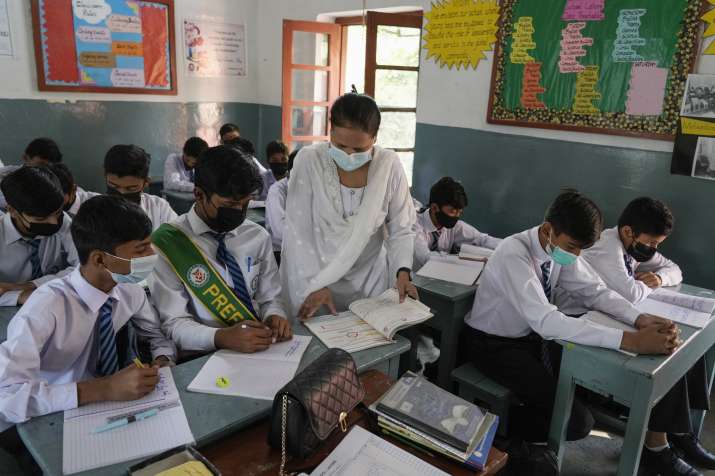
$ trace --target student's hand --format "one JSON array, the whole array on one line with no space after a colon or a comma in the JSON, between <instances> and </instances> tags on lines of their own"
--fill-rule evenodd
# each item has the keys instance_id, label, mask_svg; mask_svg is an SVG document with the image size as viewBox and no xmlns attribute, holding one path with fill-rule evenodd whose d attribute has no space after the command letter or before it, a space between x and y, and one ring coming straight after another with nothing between
<instances>
[{"instance_id":1,"label":"student's hand","mask_svg":"<svg viewBox=\"0 0 715 476\"><path fill-rule=\"evenodd\" d=\"M27 300L30 296L35 290L36 288L32 287L34 288L29 288L22 291L19 296L17 301L18 305L22 306Z\"/></svg>"},{"instance_id":2,"label":"student's hand","mask_svg":"<svg viewBox=\"0 0 715 476\"><path fill-rule=\"evenodd\" d=\"M261 322L247 320L239 323L231 327L218 330L215 335L215 346L219 349L226 349L246 353L252 353L265 350L271 345L273 337L273 333L271 329Z\"/></svg>"},{"instance_id":3,"label":"student's hand","mask_svg":"<svg viewBox=\"0 0 715 476\"><path fill-rule=\"evenodd\" d=\"M154 359L151 364L152 367L159 367L157 368L166 367L174 367L176 364L167 356L163 355Z\"/></svg>"},{"instance_id":4,"label":"student's hand","mask_svg":"<svg viewBox=\"0 0 715 476\"><path fill-rule=\"evenodd\" d=\"M641 273L636 273L635 279L641 281L649 287L649 288L654 289L661 287L662 283L662 279L657 274L650 272L645 272Z\"/></svg>"},{"instance_id":5,"label":"student's hand","mask_svg":"<svg viewBox=\"0 0 715 476\"><path fill-rule=\"evenodd\" d=\"M272 335L276 342L280 342L289 340L293 337L293 332L290 324L287 319L281 316L276 315L272 315L267 317L264 323L269 326L272 331Z\"/></svg>"},{"instance_id":6,"label":"student's hand","mask_svg":"<svg viewBox=\"0 0 715 476\"><path fill-rule=\"evenodd\" d=\"M302 322L314 316L315 313L324 305L328 308L329 312L334 315L338 314L335 307L330 290L327 288L323 288L310 294L305 300L298 313L298 317Z\"/></svg>"},{"instance_id":7,"label":"student's hand","mask_svg":"<svg viewBox=\"0 0 715 476\"><path fill-rule=\"evenodd\" d=\"M402 303L405 301L406 295L416 300L420 299L419 298L417 289L414 285L410 280L410 274L406 271L399 271L397 278L396 287L398 291L399 295L399 302Z\"/></svg>"},{"instance_id":8,"label":"student's hand","mask_svg":"<svg viewBox=\"0 0 715 476\"><path fill-rule=\"evenodd\" d=\"M158 367L151 367L139 368L133 363L127 367L106 378L106 395L105 400L118 401L136 400L145 396L153 391L159 381L159 374Z\"/></svg>"},{"instance_id":9,"label":"student's hand","mask_svg":"<svg viewBox=\"0 0 715 476\"><path fill-rule=\"evenodd\" d=\"M621 349L639 354L672 354L682 342L675 333L662 332L662 327L656 325L652 325L639 330L636 332L624 332L621 344Z\"/></svg>"},{"instance_id":10,"label":"student's hand","mask_svg":"<svg viewBox=\"0 0 715 476\"><path fill-rule=\"evenodd\" d=\"M639 316L635 322L635 327L638 329L643 329L655 325L661 327L661 332L668 333L675 333L680 334L680 330L674 322L668 319L656 315L644 313Z\"/></svg>"},{"instance_id":11,"label":"student's hand","mask_svg":"<svg viewBox=\"0 0 715 476\"><path fill-rule=\"evenodd\" d=\"M14 291L18 291L33 290L37 287L33 283L29 282L19 283L4 283L0 282L0 296L7 292Z\"/></svg>"}]
</instances>

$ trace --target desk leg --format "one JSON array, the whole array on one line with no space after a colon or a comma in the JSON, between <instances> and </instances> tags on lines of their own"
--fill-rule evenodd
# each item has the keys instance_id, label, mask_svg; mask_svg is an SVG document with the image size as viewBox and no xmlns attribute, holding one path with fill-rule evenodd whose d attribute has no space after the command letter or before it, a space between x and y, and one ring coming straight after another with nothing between
<instances>
[{"instance_id":1,"label":"desk leg","mask_svg":"<svg viewBox=\"0 0 715 476\"><path fill-rule=\"evenodd\" d=\"M450 375L456 364L457 355L459 344L459 334L464 324L462 315L461 317L452 315L448 322L448 324L443 330L440 339L440 356L438 362L438 371L437 382L440 387L450 392L452 388Z\"/></svg>"},{"instance_id":2,"label":"desk leg","mask_svg":"<svg viewBox=\"0 0 715 476\"><path fill-rule=\"evenodd\" d=\"M417 357L418 339L420 335L419 326L413 326L399 332L402 336L410 340L411 344L410 350L404 353L400 357L400 373L404 373L406 371L417 371Z\"/></svg>"},{"instance_id":3,"label":"desk leg","mask_svg":"<svg viewBox=\"0 0 715 476\"><path fill-rule=\"evenodd\" d=\"M575 386L572 368L572 362L568 352L563 352L557 388L548 440L548 447L556 453L559 470L562 465L565 446L566 433L575 395Z\"/></svg>"},{"instance_id":4,"label":"desk leg","mask_svg":"<svg viewBox=\"0 0 715 476\"><path fill-rule=\"evenodd\" d=\"M635 476L638 472L639 462L651 412L653 383L652 381L643 377L638 377L630 409L628 421L617 472L617 476Z\"/></svg>"},{"instance_id":5,"label":"desk leg","mask_svg":"<svg viewBox=\"0 0 715 476\"><path fill-rule=\"evenodd\" d=\"M400 357L393 357L387 361L387 369L382 371L387 374L392 380L397 380L399 376Z\"/></svg>"},{"instance_id":6,"label":"desk leg","mask_svg":"<svg viewBox=\"0 0 715 476\"><path fill-rule=\"evenodd\" d=\"M705 355L706 371L708 390L708 394L709 396L712 390L713 380L715 377L715 347L713 345ZM706 413L704 410L691 410L691 420L694 433L699 436L702 430Z\"/></svg>"}]
</instances>

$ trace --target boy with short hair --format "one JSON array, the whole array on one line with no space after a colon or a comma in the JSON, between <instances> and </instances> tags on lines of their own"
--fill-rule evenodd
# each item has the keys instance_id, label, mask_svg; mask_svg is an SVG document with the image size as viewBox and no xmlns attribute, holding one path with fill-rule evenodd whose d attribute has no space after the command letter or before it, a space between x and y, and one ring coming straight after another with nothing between
<instances>
[{"instance_id":1,"label":"boy with short hair","mask_svg":"<svg viewBox=\"0 0 715 476\"><path fill-rule=\"evenodd\" d=\"M22 157L22 165L27 166L46 166L50 164L60 163L63 157L58 146L55 141L49 138L44 138L40 137L33 140L28 144ZM0 161L0 182L5 177L22 166L19 165L12 165L2 166ZM7 204L4 197L0 192L0 209L5 211Z\"/></svg>"},{"instance_id":2,"label":"boy with short hair","mask_svg":"<svg viewBox=\"0 0 715 476\"><path fill-rule=\"evenodd\" d=\"M241 151L251 157L254 164L258 169L261 175L265 174L267 170L260 162L256 157L256 152L254 144L248 139L240 136L236 136L223 141L222 140L222 144L239 149ZM257 201L257 198L253 199Z\"/></svg>"},{"instance_id":3,"label":"boy with short hair","mask_svg":"<svg viewBox=\"0 0 715 476\"><path fill-rule=\"evenodd\" d=\"M49 166L50 170L56 175L60 182L65 198L63 209L72 218L76 215L82 203L99 194L98 193L86 191L77 185L71 172L67 166L63 163L56 163Z\"/></svg>"},{"instance_id":4,"label":"boy with short hair","mask_svg":"<svg viewBox=\"0 0 715 476\"><path fill-rule=\"evenodd\" d=\"M59 180L47 167L26 166L18 169L6 177L0 184L0 189L8 201L8 212L0 217L0 306L11 306L22 305L35 289L46 282L70 273L72 267L79 264L75 247L70 234L71 219L63 212L64 196Z\"/></svg>"},{"instance_id":5,"label":"boy with short hair","mask_svg":"<svg viewBox=\"0 0 715 476\"><path fill-rule=\"evenodd\" d=\"M198 137L192 137L186 141L183 147L182 154L173 153L168 156L164 165L164 189L184 192L189 192L193 191L194 185L194 169L199 156L208 148L208 144L202 139Z\"/></svg>"},{"instance_id":6,"label":"boy with short hair","mask_svg":"<svg viewBox=\"0 0 715 476\"><path fill-rule=\"evenodd\" d=\"M114 145L105 156L104 167L105 177L107 184L107 194L120 196L140 206L150 219L154 230L158 229L162 224L167 223L175 219L177 215L166 200L160 197L143 192L150 185L149 170L151 157L145 150L135 145Z\"/></svg>"},{"instance_id":7,"label":"boy with short hair","mask_svg":"<svg viewBox=\"0 0 715 476\"><path fill-rule=\"evenodd\" d=\"M220 127L219 132L220 143L223 145L232 139L238 138L241 136L239 127L235 124L231 123L225 123Z\"/></svg>"},{"instance_id":8,"label":"boy with short hair","mask_svg":"<svg viewBox=\"0 0 715 476\"><path fill-rule=\"evenodd\" d=\"M14 317L9 326L7 341L0 345L0 430L40 415L71 409L94 402L134 400L151 393L158 381L158 365L170 365L175 355L175 347L161 332L159 321L142 288L134 283L150 270L156 259L150 243L151 223L139 207L117 197L99 196L91 199L82 206L72 225L72 234L82 264L70 274L40 287ZM154 362L151 368L138 368L132 361L136 358L138 345L148 343Z\"/></svg>"},{"instance_id":9,"label":"boy with short hair","mask_svg":"<svg viewBox=\"0 0 715 476\"><path fill-rule=\"evenodd\" d=\"M495 249L502 240L481 232L472 226L459 219L468 204L466 192L461 183L450 177L443 177L431 187L428 207L418 210L415 226L414 269L419 269L429 261L430 256L442 253L458 253L462 244L469 244L491 249Z\"/></svg>"},{"instance_id":10,"label":"boy with short hair","mask_svg":"<svg viewBox=\"0 0 715 476\"><path fill-rule=\"evenodd\" d=\"M245 219L248 203L255 192L260 190L262 183L259 172L248 155L233 147L219 146L208 149L200 158L196 168L195 189L196 203L190 211L170 224L162 226L153 236L154 245L161 251L161 257L149 285L165 331L183 352L208 352L217 349L228 349L241 352L253 352L266 349L273 341L291 339L292 333L281 297L281 285L269 235L262 227Z\"/></svg>"},{"instance_id":11,"label":"boy with short hair","mask_svg":"<svg viewBox=\"0 0 715 476\"><path fill-rule=\"evenodd\" d=\"M267 145L266 150L266 157L268 161L269 168L266 172L262 173L263 185L263 189L261 194L259 200L265 201L268 195L270 188L276 183L286 177L288 170L289 153L288 148L282 141L274 140Z\"/></svg>"},{"instance_id":12,"label":"boy with short hair","mask_svg":"<svg viewBox=\"0 0 715 476\"><path fill-rule=\"evenodd\" d=\"M285 222L285 212L289 178L298 150L294 150L289 156L286 176L274 184L268 192L265 203L266 210L265 219L266 230L270 233L277 262L280 264L280 256L282 245L284 224Z\"/></svg>"}]
</instances>

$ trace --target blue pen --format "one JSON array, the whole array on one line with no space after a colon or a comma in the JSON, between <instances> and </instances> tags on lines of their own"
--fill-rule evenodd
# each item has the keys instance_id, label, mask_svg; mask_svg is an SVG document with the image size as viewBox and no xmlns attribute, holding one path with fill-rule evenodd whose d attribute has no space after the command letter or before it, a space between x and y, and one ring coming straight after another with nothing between
<instances>
[{"instance_id":1,"label":"blue pen","mask_svg":"<svg viewBox=\"0 0 715 476\"><path fill-rule=\"evenodd\" d=\"M249 256L247 259L248 273L252 272L251 271L252 261L252 257Z\"/></svg>"},{"instance_id":2,"label":"blue pen","mask_svg":"<svg viewBox=\"0 0 715 476\"><path fill-rule=\"evenodd\" d=\"M128 425L135 422L144 420L156 415L160 412L158 408L154 408L149 410L125 417L102 426L95 429L94 433L100 433Z\"/></svg>"}]
</instances>

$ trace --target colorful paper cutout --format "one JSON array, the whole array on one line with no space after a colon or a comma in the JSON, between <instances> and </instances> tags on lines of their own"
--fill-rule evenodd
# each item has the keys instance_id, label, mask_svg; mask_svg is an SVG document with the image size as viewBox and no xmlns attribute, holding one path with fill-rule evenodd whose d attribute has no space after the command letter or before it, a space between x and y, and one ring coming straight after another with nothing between
<instances>
[{"instance_id":1,"label":"colorful paper cutout","mask_svg":"<svg viewBox=\"0 0 715 476\"><path fill-rule=\"evenodd\" d=\"M539 94L543 94L546 90L541 84L541 69L542 63L538 62L524 64L524 70L522 86L521 106L525 109L545 109L546 107L544 103L536 96Z\"/></svg>"},{"instance_id":2,"label":"colorful paper cutout","mask_svg":"<svg viewBox=\"0 0 715 476\"><path fill-rule=\"evenodd\" d=\"M681 117L681 129L683 134L691 135L715 137L715 123L685 117Z\"/></svg>"},{"instance_id":3,"label":"colorful paper cutout","mask_svg":"<svg viewBox=\"0 0 715 476\"><path fill-rule=\"evenodd\" d=\"M91 25L96 25L104 21L111 12L112 10L111 6L104 0L72 0L73 12L75 17L86 22Z\"/></svg>"},{"instance_id":4,"label":"colorful paper cutout","mask_svg":"<svg viewBox=\"0 0 715 476\"><path fill-rule=\"evenodd\" d=\"M715 9L711 9L700 18L709 25L707 27L703 34L703 38L715 36ZM715 54L715 41L712 41L708 47L704 50L703 54L711 55ZM711 4L715 5L715 0L708 0Z\"/></svg>"},{"instance_id":5,"label":"colorful paper cutout","mask_svg":"<svg viewBox=\"0 0 715 476\"><path fill-rule=\"evenodd\" d=\"M641 17L647 13L647 9L624 9L620 11L618 19L618 27L612 57L615 62L639 62L645 60L635 49L636 46L645 46L646 40L640 36Z\"/></svg>"},{"instance_id":6,"label":"colorful paper cutout","mask_svg":"<svg viewBox=\"0 0 715 476\"><path fill-rule=\"evenodd\" d=\"M561 73L577 73L585 70L585 66L578 62L578 58L585 56L586 54L585 46L592 46L594 42L594 38L583 37L581 31L586 26L586 22L577 22L575 23L569 23L562 32L561 49L559 67Z\"/></svg>"},{"instance_id":7,"label":"colorful paper cutout","mask_svg":"<svg viewBox=\"0 0 715 476\"><path fill-rule=\"evenodd\" d=\"M111 71L111 82L116 87L123 87L140 88L145 86L144 71L140 69L116 68Z\"/></svg>"},{"instance_id":8,"label":"colorful paper cutout","mask_svg":"<svg viewBox=\"0 0 715 476\"><path fill-rule=\"evenodd\" d=\"M111 43L111 33L108 28L100 27L81 26L76 31L77 40L88 43L102 43L107 44Z\"/></svg>"},{"instance_id":9,"label":"colorful paper cutout","mask_svg":"<svg viewBox=\"0 0 715 476\"><path fill-rule=\"evenodd\" d=\"M514 30L512 44L512 50L510 56L510 61L515 64L525 64L535 62L534 58L528 54L527 50L532 50L536 48L536 44L533 39L533 34L535 31L533 24L533 17L520 17L514 25Z\"/></svg>"},{"instance_id":10,"label":"colorful paper cutout","mask_svg":"<svg viewBox=\"0 0 715 476\"><path fill-rule=\"evenodd\" d=\"M592 65L586 67L586 69L578 74L576 84L576 92L572 109L574 113L581 114L597 114L601 112L599 108L595 106L593 102L601 99L601 94L597 91L597 86L599 78L599 66Z\"/></svg>"},{"instance_id":11,"label":"colorful paper cutout","mask_svg":"<svg viewBox=\"0 0 715 476\"><path fill-rule=\"evenodd\" d=\"M138 15L136 16L112 14L108 18L106 23L108 28L113 32L120 33L128 33L141 34L142 29L141 24L141 19Z\"/></svg>"},{"instance_id":12,"label":"colorful paper cutout","mask_svg":"<svg viewBox=\"0 0 715 476\"><path fill-rule=\"evenodd\" d=\"M115 57L112 53L104 52L91 52L85 51L80 54L79 61L80 64L85 67L98 68L112 68L116 66L116 61Z\"/></svg>"},{"instance_id":13,"label":"colorful paper cutout","mask_svg":"<svg viewBox=\"0 0 715 476\"><path fill-rule=\"evenodd\" d=\"M496 33L498 29L499 9L497 0L447 0L432 4L432 9L424 15L426 20L424 39L427 52L427 59L434 58L443 68L446 64L450 69L455 66L459 69L471 67L475 70L482 59L486 59L485 52L493 50L493 45L496 41Z\"/></svg>"},{"instance_id":14,"label":"colorful paper cutout","mask_svg":"<svg viewBox=\"0 0 715 476\"><path fill-rule=\"evenodd\" d=\"M165 8L159 8L156 4L142 3L140 7L144 58L144 74L146 86L161 87L165 87L169 86L168 70L168 50L166 47L169 41L169 34L166 28L168 21L168 10Z\"/></svg>"},{"instance_id":15,"label":"colorful paper cutout","mask_svg":"<svg viewBox=\"0 0 715 476\"><path fill-rule=\"evenodd\" d=\"M599 21L605 19L604 7L605 9L605 0L568 0L561 19L564 21L578 20L576 21Z\"/></svg>"},{"instance_id":16,"label":"colorful paper cutout","mask_svg":"<svg viewBox=\"0 0 715 476\"><path fill-rule=\"evenodd\" d=\"M668 70L664 68L658 68L656 62L639 62L632 64L631 77L626 105L626 114L636 116L660 116L663 111L663 106L668 75Z\"/></svg>"},{"instance_id":17,"label":"colorful paper cutout","mask_svg":"<svg viewBox=\"0 0 715 476\"><path fill-rule=\"evenodd\" d=\"M137 56L139 57L143 56L143 47L142 43L129 41L116 41L112 43L112 53L117 56Z\"/></svg>"}]
</instances>

